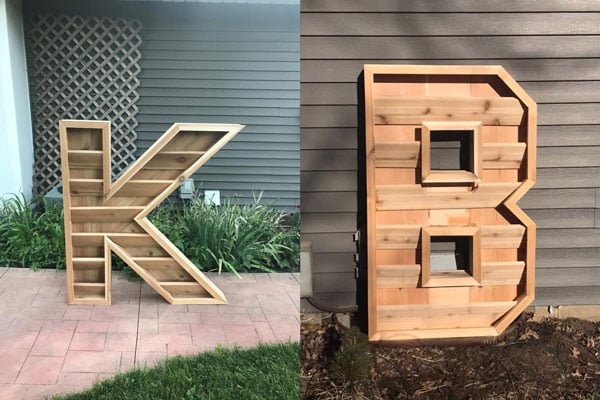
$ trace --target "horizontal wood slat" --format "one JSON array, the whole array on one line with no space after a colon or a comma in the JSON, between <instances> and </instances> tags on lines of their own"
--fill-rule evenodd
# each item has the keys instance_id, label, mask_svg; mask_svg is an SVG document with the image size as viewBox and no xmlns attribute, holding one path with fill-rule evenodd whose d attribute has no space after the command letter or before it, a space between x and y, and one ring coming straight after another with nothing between
<instances>
[{"instance_id":1,"label":"horizontal wood slat","mask_svg":"<svg viewBox=\"0 0 600 400\"><path fill-rule=\"evenodd\" d=\"M420 226L414 225L378 225L376 231L376 239L377 249L413 249L417 248L420 236ZM525 227L518 225L485 225L481 227L481 247L485 249L517 248L521 245L525 231ZM452 227L446 228L448 235L452 235Z\"/></svg>"},{"instance_id":2,"label":"horizontal wood slat","mask_svg":"<svg viewBox=\"0 0 600 400\"><path fill-rule=\"evenodd\" d=\"M102 196L104 188L103 187L103 179L71 179L70 186L72 195L95 195Z\"/></svg>"},{"instance_id":3,"label":"horizontal wood slat","mask_svg":"<svg viewBox=\"0 0 600 400\"><path fill-rule=\"evenodd\" d=\"M381 305L377 307L377 331L402 330L412 330L416 326L422 329L488 327L517 303L513 301L504 301L502 302L489 302L441 305L437 304L386 306Z\"/></svg>"},{"instance_id":4,"label":"horizontal wood slat","mask_svg":"<svg viewBox=\"0 0 600 400\"><path fill-rule=\"evenodd\" d=\"M412 97L406 98L381 96L374 99L374 124L420 124L424 121L481 121L485 125L519 125L523 115L523 110L517 98L476 98L454 97L428 97L418 98Z\"/></svg>"},{"instance_id":5,"label":"horizontal wood slat","mask_svg":"<svg viewBox=\"0 0 600 400\"><path fill-rule=\"evenodd\" d=\"M136 207L132 206L126 207L108 207L99 206L95 207L71 207L71 220L73 223L96 222L128 222L142 211L144 207Z\"/></svg>"},{"instance_id":6,"label":"horizontal wood slat","mask_svg":"<svg viewBox=\"0 0 600 400\"><path fill-rule=\"evenodd\" d=\"M74 269L95 268L100 268L98 267L104 268L104 259L100 257L73 257L73 263Z\"/></svg>"},{"instance_id":7,"label":"horizontal wood slat","mask_svg":"<svg viewBox=\"0 0 600 400\"><path fill-rule=\"evenodd\" d=\"M376 142L373 157L375 167L415 168L419 159L420 143L416 142L395 143L393 142ZM514 169L519 168L526 148L525 143L484 143L482 146L482 167L485 169Z\"/></svg>"},{"instance_id":8,"label":"horizontal wood slat","mask_svg":"<svg viewBox=\"0 0 600 400\"><path fill-rule=\"evenodd\" d=\"M69 165L75 169L86 168L102 168L102 151L92 150L68 150Z\"/></svg>"},{"instance_id":9,"label":"horizontal wood slat","mask_svg":"<svg viewBox=\"0 0 600 400\"><path fill-rule=\"evenodd\" d=\"M377 288L412 288L417 287L421 270L421 266L417 264L418 265L383 265L377 266Z\"/></svg>"},{"instance_id":10,"label":"horizontal wood slat","mask_svg":"<svg viewBox=\"0 0 600 400\"><path fill-rule=\"evenodd\" d=\"M195 162L199 157L205 153L204 151L162 151L154 156L142 169L160 169L158 170L166 169L185 170Z\"/></svg>"},{"instance_id":11,"label":"horizontal wood slat","mask_svg":"<svg viewBox=\"0 0 600 400\"><path fill-rule=\"evenodd\" d=\"M376 245L377 249L413 249L417 248L420 236L421 227L417 225L413 226L409 225L378 225L376 231Z\"/></svg>"},{"instance_id":12,"label":"horizontal wood slat","mask_svg":"<svg viewBox=\"0 0 600 400\"><path fill-rule=\"evenodd\" d=\"M375 150L373 156L375 167L386 167L409 168L415 168L419 157L420 143L418 142L392 143L379 142L375 144Z\"/></svg>"},{"instance_id":13,"label":"horizontal wood slat","mask_svg":"<svg viewBox=\"0 0 600 400\"><path fill-rule=\"evenodd\" d=\"M517 248L521 245L525 231L525 227L520 225L483 225L481 228L481 242L482 248Z\"/></svg>"},{"instance_id":14,"label":"horizontal wood slat","mask_svg":"<svg viewBox=\"0 0 600 400\"><path fill-rule=\"evenodd\" d=\"M72 241L74 247L85 246L104 246L104 237L107 236L116 243L124 247L152 246L156 244L154 240L147 234L143 233L91 233L80 232L76 233L72 233Z\"/></svg>"},{"instance_id":15,"label":"horizontal wood slat","mask_svg":"<svg viewBox=\"0 0 600 400\"><path fill-rule=\"evenodd\" d=\"M423 341L437 340L441 337L446 338L459 338L461 339L470 338L493 337L498 335L498 331L493 327L488 327L457 328L443 329L429 329L394 331L383 331L375 333L370 339L374 341L403 342L413 342L417 343Z\"/></svg>"},{"instance_id":16,"label":"horizontal wood slat","mask_svg":"<svg viewBox=\"0 0 600 400\"><path fill-rule=\"evenodd\" d=\"M516 182L512 183L490 183L480 184L476 190L470 191L437 191L433 188L424 188L420 185L382 185L377 187L377 210L417 209L491 208L495 207L505 199L518 187L519 183Z\"/></svg>"},{"instance_id":17,"label":"horizontal wood slat","mask_svg":"<svg viewBox=\"0 0 600 400\"><path fill-rule=\"evenodd\" d=\"M423 287L437 288L442 287L466 287L479 286L480 284L474 277L467 272L462 270L458 270L454 271L434 271L430 272L428 282L423 283Z\"/></svg>"},{"instance_id":18,"label":"horizontal wood slat","mask_svg":"<svg viewBox=\"0 0 600 400\"><path fill-rule=\"evenodd\" d=\"M515 262L482 262L481 268L482 278L481 285L518 285L522 279L525 266L525 263L521 261Z\"/></svg>"},{"instance_id":19,"label":"horizontal wood slat","mask_svg":"<svg viewBox=\"0 0 600 400\"><path fill-rule=\"evenodd\" d=\"M504 169L519 168L521 164L526 147L526 143L484 143L482 146L482 165L484 169Z\"/></svg>"},{"instance_id":20,"label":"horizontal wood slat","mask_svg":"<svg viewBox=\"0 0 600 400\"><path fill-rule=\"evenodd\" d=\"M171 180L134 180L130 180L120 189L119 194L123 196L148 197L153 197L157 196L163 192L167 187L174 182Z\"/></svg>"}]
</instances>

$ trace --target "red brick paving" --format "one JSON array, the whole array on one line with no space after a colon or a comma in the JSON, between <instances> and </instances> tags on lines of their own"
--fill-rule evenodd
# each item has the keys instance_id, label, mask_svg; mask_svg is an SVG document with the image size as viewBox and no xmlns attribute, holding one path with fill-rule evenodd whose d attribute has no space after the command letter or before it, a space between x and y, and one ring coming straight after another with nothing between
<instances>
[{"instance_id":1,"label":"red brick paving","mask_svg":"<svg viewBox=\"0 0 600 400\"><path fill-rule=\"evenodd\" d=\"M243 274L241 280L230 274L209 274L210 279L222 289L229 301L229 305L169 305L145 284L127 281L117 273L113 274L112 306L66 306L65 271L0 268L0 400L40 399L57 394L82 390L91 386L96 382L137 366L151 366L164 358L213 350L217 345L251 347L260 342L299 341L299 274Z\"/></svg>"},{"instance_id":2,"label":"red brick paving","mask_svg":"<svg viewBox=\"0 0 600 400\"><path fill-rule=\"evenodd\" d=\"M41 356L29 356L22 368L17 379L17 383L28 384L52 384L56 383L61 370L64 359L63 357Z\"/></svg>"}]
</instances>

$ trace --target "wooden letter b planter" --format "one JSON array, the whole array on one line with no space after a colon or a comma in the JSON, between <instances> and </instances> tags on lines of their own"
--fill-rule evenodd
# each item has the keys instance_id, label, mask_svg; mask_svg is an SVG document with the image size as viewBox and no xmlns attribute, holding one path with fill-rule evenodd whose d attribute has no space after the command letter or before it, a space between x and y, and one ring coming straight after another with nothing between
<instances>
[{"instance_id":1,"label":"wooden letter b planter","mask_svg":"<svg viewBox=\"0 0 600 400\"><path fill-rule=\"evenodd\" d=\"M365 187L365 196L360 203L359 227L362 231L361 261L363 280L359 280L359 291L365 289L369 338L373 341L400 341L495 336L502 332L534 299L535 224L517 205L517 201L534 185L536 174L536 104L505 70L498 66L421 66L365 65L364 70L364 140L361 144L362 178L359 187Z\"/></svg>"},{"instance_id":2,"label":"wooden letter b planter","mask_svg":"<svg viewBox=\"0 0 600 400\"><path fill-rule=\"evenodd\" d=\"M62 120L59 125L60 133L66 247L68 304L111 304L111 251L119 256L155 290L170 303L185 304L210 304L227 303L223 293L146 218L155 208L242 129L243 125L175 123L133 164L113 183L111 177L111 150L110 121L97 121Z\"/></svg>"}]
</instances>

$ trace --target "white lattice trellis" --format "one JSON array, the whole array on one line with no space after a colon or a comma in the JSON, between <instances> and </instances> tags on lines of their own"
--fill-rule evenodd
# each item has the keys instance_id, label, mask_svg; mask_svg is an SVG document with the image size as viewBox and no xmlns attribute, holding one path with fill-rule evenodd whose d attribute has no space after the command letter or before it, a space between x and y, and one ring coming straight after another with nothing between
<instances>
[{"instance_id":1,"label":"white lattice trellis","mask_svg":"<svg viewBox=\"0 0 600 400\"><path fill-rule=\"evenodd\" d=\"M31 84L35 151L34 184L37 193L44 194L60 182L60 149L58 129L58 120L65 119L111 120L112 124L112 162L113 176L120 174L135 158L136 122L139 79L141 51L140 21L102 17L35 15L30 20L28 26L28 52Z\"/></svg>"}]
</instances>

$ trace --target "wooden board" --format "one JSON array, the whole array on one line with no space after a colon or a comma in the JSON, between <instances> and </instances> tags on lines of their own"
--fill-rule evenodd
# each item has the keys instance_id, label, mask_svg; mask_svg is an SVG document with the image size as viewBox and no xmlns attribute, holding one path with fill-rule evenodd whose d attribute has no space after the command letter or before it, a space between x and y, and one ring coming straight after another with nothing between
<instances>
[{"instance_id":1,"label":"wooden board","mask_svg":"<svg viewBox=\"0 0 600 400\"><path fill-rule=\"evenodd\" d=\"M116 253L153 288L170 303L189 304L216 304L227 302L223 293L157 229L147 219L148 214L239 132L244 126L229 124L174 124L133 164L114 183L111 178L110 123L106 121L61 120L59 124L61 144L67 268L68 304L111 304L111 253ZM167 175L158 176L151 171L167 171Z\"/></svg>"},{"instance_id":2,"label":"wooden board","mask_svg":"<svg viewBox=\"0 0 600 400\"><path fill-rule=\"evenodd\" d=\"M403 98L382 96L374 98L374 124L390 124L401 125L420 124L424 121L479 121L486 125L519 125L522 119L523 111L518 99L498 97L494 98L440 97L417 97Z\"/></svg>"},{"instance_id":3,"label":"wooden board","mask_svg":"<svg viewBox=\"0 0 600 400\"><path fill-rule=\"evenodd\" d=\"M376 187L377 205L377 210L429 209L445 209L484 208L495 207L508 197L519 185L518 183L505 182L499 183L480 183L476 191L467 188L453 187L442 190L438 188L427 188L418 184L406 185L384 185Z\"/></svg>"},{"instance_id":4,"label":"wooden board","mask_svg":"<svg viewBox=\"0 0 600 400\"><path fill-rule=\"evenodd\" d=\"M442 305L425 304L417 305L381 306L377 307L378 326L381 331L409 330L418 327L417 329L439 329L488 327L492 324L502 315L512 308L517 302L480 302L473 303Z\"/></svg>"},{"instance_id":5,"label":"wooden board","mask_svg":"<svg viewBox=\"0 0 600 400\"><path fill-rule=\"evenodd\" d=\"M366 235L366 246L361 248L360 260L367 263L367 315L370 340L394 341L461 337L494 336L502 332L533 299L535 256L535 223L515 204L534 183L536 175L536 105L523 89L499 66L364 65L364 141L359 140L365 164L357 167L365 172L366 188L364 202L358 205L365 213L366 224L360 235ZM347 106L340 106L338 112L330 115L331 121L321 126L346 125L353 111ZM354 186L344 183L343 189L354 190ZM444 157L456 157L442 163Z\"/></svg>"}]
</instances>

